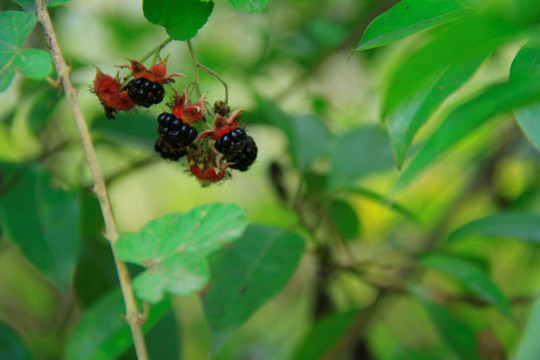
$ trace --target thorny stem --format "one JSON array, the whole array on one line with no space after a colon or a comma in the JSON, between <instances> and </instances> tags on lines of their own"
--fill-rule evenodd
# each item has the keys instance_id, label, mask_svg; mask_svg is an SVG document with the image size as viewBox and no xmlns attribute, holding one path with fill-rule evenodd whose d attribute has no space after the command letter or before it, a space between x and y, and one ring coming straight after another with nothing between
<instances>
[{"instance_id":1,"label":"thorny stem","mask_svg":"<svg viewBox=\"0 0 540 360\"><path fill-rule=\"evenodd\" d=\"M110 243L116 267L125 304L126 312L125 318L130 328L138 360L148 360L147 352L142 331L139 322L140 317L131 282L130 276L126 264L117 258L115 244L118 238L118 233L109 198L107 189L90 133L77 99L77 93L72 84L69 77L69 69L62 55L50 17L42 0L35 0L39 19L42 24L59 79L63 85L66 96L69 101L88 165L94 181L93 190L99 201L105 224L105 236Z\"/></svg>"},{"instance_id":2,"label":"thorny stem","mask_svg":"<svg viewBox=\"0 0 540 360\"><path fill-rule=\"evenodd\" d=\"M224 100L225 104L228 104L228 97L229 99L228 90L228 85L216 72L204 65L199 62L196 56L196 54L190 40L186 40L189 49L192 60L194 67L194 82L196 87L198 98L202 95L201 88L200 90L199 74L198 70L199 68L203 70L210 75L214 77L224 86L225 98Z\"/></svg>"}]
</instances>

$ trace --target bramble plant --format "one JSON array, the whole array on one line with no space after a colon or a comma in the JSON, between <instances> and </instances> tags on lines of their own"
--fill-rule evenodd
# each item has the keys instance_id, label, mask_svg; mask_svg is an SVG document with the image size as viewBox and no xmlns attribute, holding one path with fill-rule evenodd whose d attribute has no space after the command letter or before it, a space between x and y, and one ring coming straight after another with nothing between
<instances>
[{"instance_id":1,"label":"bramble plant","mask_svg":"<svg viewBox=\"0 0 540 360\"><path fill-rule=\"evenodd\" d=\"M393 0L339 1L270 0L145 0L141 3L67 0L1 0L0 21L0 285L0 360L58 359L75 360L249 359L282 360L540 359L540 301L538 297L540 225L540 2L533 0Z\"/></svg>"}]
</instances>

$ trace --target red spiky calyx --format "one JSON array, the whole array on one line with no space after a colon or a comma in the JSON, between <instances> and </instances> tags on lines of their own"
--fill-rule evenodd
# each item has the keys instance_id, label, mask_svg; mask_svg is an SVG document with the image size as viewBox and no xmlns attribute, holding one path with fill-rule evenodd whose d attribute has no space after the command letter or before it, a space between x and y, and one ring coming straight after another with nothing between
<instances>
[{"instance_id":1,"label":"red spiky calyx","mask_svg":"<svg viewBox=\"0 0 540 360\"><path fill-rule=\"evenodd\" d=\"M185 90L182 88L183 95L181 97L176 89L173 89L175 93L175 97L174 101L171 106L172 112L176 117L180 119L185 123L190 125L194 123L199 121L204 120L204 99L206 95L201 96L194 105L187 97Z\"/></svg>"},{"instance_id":2,"label":"red spiky calyx","mask_svg":"<svg viewBox=\"0 0 540 360\"><path fill-rule=\"evenodd\" d=\"M107 118L112 119L114 118L114 113L120 111L126 111L135 107L135 105L123 88L119 80L118 74L114 78L109 75L105 74L98 68L97 68L93 91L96 95L105 109Z\"/></svg>"},{"instance_id":3,"label":"red spiky calyx","mask_svg":"<svg viewBox=\"0 0 540 360\"><path fill-rule=\"evenodd\" d=\"M237 129L239 126L238 122L241 116L244 109L238 109L231 114L227 119L217 114L213 124L213 129L204 131L199 135L199 138L209 138L215 141L231 131Z\"/></svg>"},{"instance_id":4,"label":"red spiky calyx","mask_svg":"<svg viewBox=\"0 0 540 360\"><path fill-rule=\"evenodd\" d=\"M174 73L166 76L166 68L167 58L158 63L154 65L148 70L143 64L136 60L129 60L131 65L121 65L117 67L123 68L127 68L131 71L134 78L136 79L140 78L144 78L157 83L161 84L165 84L170 82L174 82L173 77L182 77L185 75Z\"/></svg>"}]
</instances>

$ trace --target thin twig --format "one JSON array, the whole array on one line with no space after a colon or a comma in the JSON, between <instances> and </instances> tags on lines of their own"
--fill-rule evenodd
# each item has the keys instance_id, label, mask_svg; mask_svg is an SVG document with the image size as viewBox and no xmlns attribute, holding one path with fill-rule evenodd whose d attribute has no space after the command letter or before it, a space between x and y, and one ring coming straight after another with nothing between
<instances>
[{"instance_id":1,"label":"thin twig","mask_svg":"<svg viewBox=\"0 0 540 360\"><path fill-rule=\"evenodd\" d=\"M192 44L190 40L186 40L187 45L190 53L193 64L194 70L193 68L194 74L194 81L197 94L198 99L199 98L203 95L202 94L199 81L199 63L194 50Z\"/></svg>"},{"instance_id":2,"label":"thin twig","mask_svg":"<svg viewBox=\"0 0 540 360\"><path fill-rule=\"evenodd\" d=\"M170 37L169 37L159 45L153 49L142 58L141 59L140 61L141 63L145 61L151 57L152 55L157 54L158 57L159 55L159 54L164 47L170 43L173 39Z\"/></svg>"},{"instance_id":3,"label":"thin twig","mask_svg":"<svg viewBox=\"0 0 540 360\"><path fill-rule=\"evenodd\" d=\"M62 83L66 96L69 101L88 165L94 181L93 190L99 201L105 224L105 236L110 244L119 278L120 284L126 307L126 319L131 331L138 360L148 360L147 352L142 331L139 322L139 313L132 286L129 272L125 263L118 259L116 255L115 244L118 238L118 234L106 186L88 127L83 115L77 99L77 94L69 78L69 69L62 55L49 14L42 0L35 0L39 19L42 24L59 79Z\"/></svg>"},{"instance_id":4,"label":"thin twig","mask_svg":"<svg viewBox=\"0 0 540 360\"><path fill-rule=\"evenodd\" d=\"M224 87L225 94L225 98L224 100L225 104L228 104L228 97L229 99L228 92L228 86L226 82L215 72L209 68L199 63L198 62L198 67L205 71L206 72L210 75L215 77L217 80L221 82Z\"/></svg>"}]
</instances>

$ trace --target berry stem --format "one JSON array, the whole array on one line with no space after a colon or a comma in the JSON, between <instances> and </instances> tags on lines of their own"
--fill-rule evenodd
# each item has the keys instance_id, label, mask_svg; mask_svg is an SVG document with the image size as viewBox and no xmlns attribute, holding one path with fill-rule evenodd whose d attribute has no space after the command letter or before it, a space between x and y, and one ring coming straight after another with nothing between
<instances>
[{"instance_id":1,"label":"berry stem","mask_svg":"<svg viewBox=\"0 0 540 360\"><path fill-rule=\"evenodd\" d=\"M167 45L173 40L171 37L169 37L159 45L153 49L142 58L140 60L141 64L142 63L148 59L153 55L155 56L153 61L155 64L155 61L159 55L162 49Z\"/></svg>"},{"instance_id":2,"label":"berry stem","mask_svg":"<svg viewBox=\"0 0 540 360\"><path fill-rule=\"evenodd\" d=\"M199 67L200 63L199 63L194 49L192 45L191 40L186 40L187 45L190 53L193 64L194 77L194 81L197 94L199 98L202 96L199 79Z\"/></svg>"},{"instance_id":3,"label":"berry stem","mask_svg":"<svg viewBox=\"0 0 540 360\"><path fill-rule=\"evenodd\" d=\"M206 72L210 75L215 77L217 80L221 82L224 87L225 94L225 98L224 100L225 104L228 104L228 86L226 82L215 72L209 68L199 63L198 62L198 67L205 71Z\"/></svg>"},{"instance_id":4,"label":"berry stem","mask_svg":"<svg viewBox=\"0 0 540 360\"><path fill-rule=\"evenodd\" d=\"M138 360L149 360L140 323L140 315L131 283L131 279L126 264L117 258L115 246L118 236L118 232L111 206L106 185L90 133L86 122L77 99L77 93L72 84L69 77L69 69L62 55L49 14L42 0L35 0L39 20L42 24L58 76L62 83L67 98L71 108L88 165L94 181L93 190L99 201L105 225L105 236L110 244L114 259L125 304L126 314L125 318L130 328Z\"/></svg>"}]
</instances>

